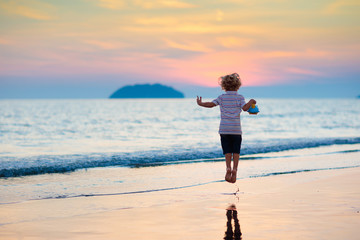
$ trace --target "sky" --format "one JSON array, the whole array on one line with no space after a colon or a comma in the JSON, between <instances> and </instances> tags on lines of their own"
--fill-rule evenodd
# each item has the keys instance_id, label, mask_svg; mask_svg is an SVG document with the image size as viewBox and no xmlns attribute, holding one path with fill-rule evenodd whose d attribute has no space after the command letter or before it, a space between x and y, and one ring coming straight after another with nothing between
<instances>
[{"instance_id":1,"label":"sky","mask_svg":"<svg viewBox=\"0 0 360 240\"><path fill-rule=\"evenodd\" d=\"M254 87L290 85L345 86L349 89L360 89L360 0L327 0L305 1L281 0L194 0L117 0L0 0L0 98L9 98L22 96L43 97L91 97L108 96L118 88L125 85L141 83L160 83L176 87L218 87L218 77L229 73L238 72L242 78L243 86Z\"/></svg>"}]
</instances>

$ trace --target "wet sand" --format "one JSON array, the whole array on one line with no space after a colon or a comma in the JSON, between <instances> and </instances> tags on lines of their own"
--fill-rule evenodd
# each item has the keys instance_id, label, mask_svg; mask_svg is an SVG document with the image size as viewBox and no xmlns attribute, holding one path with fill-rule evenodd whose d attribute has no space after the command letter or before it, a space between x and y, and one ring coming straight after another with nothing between
<instances>
[{"instance_id":1,"label":"wet sand","mask_svg":"<svg viewBox=\"0 0 360 240\"><path fill-rule=\"evenodd\" d=\"M243 240L259 239L327 239L358 239L360 235L360 168L347 168L349 169L326 170L238 180L236 184L231 184L224 182L213 183L201 186L167 191L115 196L84 197L64 199L54 199L25 202L0 206L0 216L2 224L0 228L0 239L162 239L224 239L226 231L229 236L228 211L230 205L235 204L237 211L237 216ZM126 201L135 205L140 198L142 203L149 203L127 208L116 206L125 206ZM230 230L235 231L234 226L235 222L232 218Z\"/></svg>"}]
</instances>

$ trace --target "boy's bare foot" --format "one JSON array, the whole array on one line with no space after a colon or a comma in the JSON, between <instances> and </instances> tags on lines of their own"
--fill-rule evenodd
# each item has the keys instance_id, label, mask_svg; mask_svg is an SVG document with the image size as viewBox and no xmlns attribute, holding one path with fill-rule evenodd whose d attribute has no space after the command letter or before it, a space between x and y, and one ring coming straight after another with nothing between
<instances>
[{"instance_id":1,"label":"boy's bare foot","mask_svg":"<svg viewBox=\"0 0 360 240\"><path fill-rule=\"evenodd\" d=\"M237 179L237 169L233 169L231 173L232 173L231 176L231 181L229 182L234 183L235 183Z\"/></svg>"},{"instance_id":2,"label":"boy's bare foot","mask_svg":"<svg viewBox=\"0 0 360 240\"><path fill-rule=\"evenodd\" d=\"M232 173L231 168L227 168L226 175L225 174L225 179L227 182L231 182L231 175Z\"/></svg>"}]
</instances>

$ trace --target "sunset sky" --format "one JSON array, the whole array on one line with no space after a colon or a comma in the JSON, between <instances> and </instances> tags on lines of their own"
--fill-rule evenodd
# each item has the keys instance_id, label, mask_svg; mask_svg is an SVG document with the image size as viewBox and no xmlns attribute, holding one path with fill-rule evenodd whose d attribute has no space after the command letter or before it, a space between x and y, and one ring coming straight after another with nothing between
<instances>
[{"instance_id":1,"label":"sunset sky","mask_svg":"<svg viewBox=\"0 0 360 240\"><path fill-rule=\"evenodd\" d=\"M185 85L216 86L218 77L227 73L238 72L242 78L244 86L254 86L315 84L343 84L356 87L360 87L360 0L327 0L305 1L275 0L224 0L220 1L206 0L132 0L74 0L70 1L50 0L0 0L0 88L9 96L17 89L58 89L59 86L81 90L81 86L97 89L104 94L126 84L145 83L161 83L173 86Z\"/></svg>"}]
</instances>

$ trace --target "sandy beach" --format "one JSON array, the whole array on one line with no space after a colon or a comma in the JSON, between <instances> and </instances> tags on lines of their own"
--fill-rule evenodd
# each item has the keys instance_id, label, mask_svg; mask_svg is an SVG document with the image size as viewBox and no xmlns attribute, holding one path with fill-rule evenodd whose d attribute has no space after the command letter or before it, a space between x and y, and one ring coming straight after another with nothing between
<instances>
[{"instance_id":1,"label":"sandy beach","mask_svg":"<svg viewBox=\"0 0 360 240\"><path fill-rule=\"evenodd\" d=\"M255 178L239 179L235 185L224 182L217 182L199 186L164 191L133 194L36 200L0 205L1 216L0 239L223 239L227 230L227 209L232 203L236 206L243 239L357 239L360 234L360 168L348 168L342 169L315 171ZM351 153L351 157L360 157L360 153ZM343 157L342 153L333 157ZM130 202L129 207L123 207Z\"/></svg>"}]
</instances>

